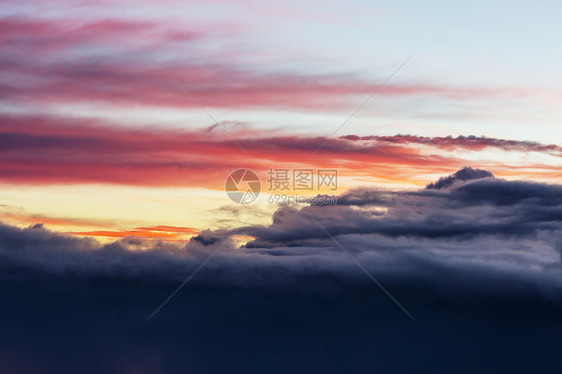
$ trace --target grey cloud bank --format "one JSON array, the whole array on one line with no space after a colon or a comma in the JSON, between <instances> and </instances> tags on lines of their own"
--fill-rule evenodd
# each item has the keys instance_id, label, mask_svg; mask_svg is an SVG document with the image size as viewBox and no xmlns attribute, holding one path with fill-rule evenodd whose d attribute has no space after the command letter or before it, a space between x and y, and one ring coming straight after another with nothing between
<instances>
[{"instance_id":1,"label":"grey cloud bank","mask_svg":"<svg viewBox=\"0 0 562 374\"><path fill-rule=\"evenodd\" d=\"M391 191L356 189L338 197L338 206L279 207L269 226L250 225L232 230L205 231L185 245L149 243L131 237L108 245L53 233L38 225L24 229L0 225L0 294L2 298L0 324L0 365L18 372L54 372L80 370L84 372L181 372L189 364L193 372L260 372L284 372L298 368L306 372L318 369L335 373L353 361L357 372L411 372L421 368L433 372L526 372L551 372L562 367L556 349L562 336L562 185L502 180L485 171L465 169L417 191ZM325 235L317 224L321 224L418 319L414 325ZM222 249L149 324L143 320L216 248ZM235 232L256 238L239 249L231 236ZM60 353L71 349L77 354L69 360ZM255 357L251 366L243 357ZM81 344L69 343L80 336Z\"/></svg>"}]
</instances>

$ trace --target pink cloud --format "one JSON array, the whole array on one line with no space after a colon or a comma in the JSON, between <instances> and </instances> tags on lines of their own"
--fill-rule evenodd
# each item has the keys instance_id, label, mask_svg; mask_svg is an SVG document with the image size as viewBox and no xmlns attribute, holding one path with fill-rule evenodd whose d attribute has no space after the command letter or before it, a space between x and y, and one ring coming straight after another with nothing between
<instances>
[{"instance_id":1,"label":"pink cloud","mask_svg":"<svg viewBox=\"0 0 562 374\"><path fill-rule=\"evenodd\" d=\"M153 56L206 107L237 108L285 108L327 111L355 106L359 101L376 90L381 82L366 82L354 74L312 74L300 72L274 72L268 67L267 71L257 68L249 69L236 63L237 59L221 48L208 50L200 46L218 42L227 34L231 35L234 29L221 33L166 21L128 21L116 19L89 21L74 19L44 20L9 17L0 20L0 45L3 50L0 63L0 96L8 103L40 103L54 105L60 104L101 102L119 107L142 106L185 108L198 106L153 59ZM503 96L526 96L537 93L535 89L506 87L495 88L483 87L449 87L430 84L394 84L390 83L376 95L395 97L435 97L451 100L461 100Z\"/></svg>"},{"instance_id":2,"label":"pink cloud","mask_svg":"<svg viewBox=\"0 0 562 374\"><path fill-rule=\"evenodd\" d=\"M249 152L250 156L226 135L216 131L143 130L122 128L108 123L68 119L1 116L0 121L0 178L1 182L41 184L74 183L108 183L132 185L201 187L223 189L226 174L239 167L251 168L264 175L270 167L291 167L338 168L342 175L358 177L377 177L382 179L404 181L425 174L441 174L468 164L488 168L501 175L506 173L553 178L560 175L559 169L546 165L508 165L490 160L479 162L463 160L460 156L443 155L442 150L470 149L476 152L491 147L514 152L534 151L559 156L560 148L556 146L499 139L467 137L449 138L431 138L399 135L395 137L360 137L348 136L339 138L309 137L281 134L270 137L249 136L238 138L239 144ZM431 148L422 152L414 146L421 143Z\"/></svg>"}]
</instances>

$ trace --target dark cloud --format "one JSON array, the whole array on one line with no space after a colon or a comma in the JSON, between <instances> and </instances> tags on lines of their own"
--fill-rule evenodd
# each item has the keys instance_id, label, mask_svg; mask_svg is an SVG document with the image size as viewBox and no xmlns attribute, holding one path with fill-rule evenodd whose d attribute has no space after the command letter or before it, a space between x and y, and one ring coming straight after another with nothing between
<instances>
[{"instance_id":1,"label":"dark cloud","mask_svg":"<svg viewBox=\"0 0 562 374\"><path fill-rule=\"evenodd\" d=\"M556 347L561 338L562 286L561 245L562 241L561 186L488 178L460 178L446 188L414 191L383 191L360 188L338 197L338 206L279 207L270 225L250 225L231 230L204 231L185 245L148 242L129 237L105 246L93 240L57 235L38 225L23 229L0 225L0 337L0 365L14 372L183 372L187 366L192 372L262 372L313 371L340 372L351 365L354 372L474 372L557 372L562 366ZM324 227L417 318L418 324L413 324L320 228ZM147 325L143 322L157 306L213 252L217 254ZM239 249L236 245L233 234L253 235L255 239Z\"/></svg>"},{"instance_id":2,"label":"dark cloud","mask_svg":"<svg viewBox=\"0 0 562 374\"><path fill-rule=\"evenodd\" d=\"M485 170L475 169L470 167L466 167L449 176L440 178L437 182L431 183L426 186L427 189L440 189L452 186L454 183L461 181L461 182L489 177L492 178L495 176L490 172Z\"/></svg>"},{"instance_id":3,"label":"dark cloud","mask_svg":"<svg viewBox=\"0 0 562 374\"><path fill-rule=\"evenodd\" d=\"M520 204L556 207L562 204L562 186L522 181L487 180L476 183L471 183L461 186L451 192L451 198L461 202L468 206L478 204L492 204L496 206L516 206Z\"/></svg>"},{"instance_id":4,"label":"dark cloud","mask_svg":"<svg viewBox=\"0 0 562 374\"><path fill-rule=\"evenodd\" d=\"M103 275L128 278L146 276L174 280L217 247L223 250L214 263L219 267L236 263L236 277L229 279L230 269L220 269L225 284L243 284L250 278L261 286L268 284L268 279L261 279L261 270L255 273L249 269L280 267L291 273L305 271L309 260L317 269L338 277L345 277L338 267L332 269L332 265L339 262L341 254L321 228L325 229L355 253L373 261L372 266L378 266L375 258L383 254L398 264L387 271L410 267L414 257L434 261L434 251L446 253L447 257L464 256L474 262L494 258L502 265L507 257L517 260L515 264L524 268L538 266L546 269L558 264L562 226L562 186L520 181L510 181L489 177L465 180L467 168L450 176L458 180L448 188L413 191L384 191L368 189L356 189L338 197L338 205L313 205L300 208L284 205L274 213L271 225L250 225L233 229L205 230L185 245L147 242L133 237L102 245L94 240L55 234L38 225L23 229L0 225L0 249L2 276L10 276L24 269L39 273L64 275L68 270L85 277ZM238 250L233 235L247 235L255 238ZM439 260L439 266L447 267L452 264ZM476 170L475 176L484 174Z\"/></svg>"},{"instance_id":5,"label":"dark cloud","mask_svg":"<svg viewBox=\"0 0 562 374\"><path fill-rule=\"evenodd\" d=\"M443 137L430 137L398 134L393 136L366 136L362 137L351 135L343 137L352 140L373 140L386 143L397 144L418 144L430 146L448 150L458 148L470 150L479 150L487 148L495 148L507 151L540 152L549 153L560 156L562 153L562 147L552 144L544 144L536 142L493 138L482 136L476 136L472 135L466 136L461 135L456 137L449 136Z\"/></svg>"},{"instance_id":6,"label":"dark cloud","mask_svg":"<svg viewBox=\"0 0 562 374\"><path fill-rule=\"evenodd\" d=\"M483 236L507 238L518 237L522 238L533 237L544 231L555 232L561 229L562 211L562 186L520 181L510 181L494 178L486 171L465 168L423 190L414 192L384 191L369 189L355 189L337 198L338 205L325 206L315 205L305 207L298 211L292 208L281 207L274 217L272 225L266 226L252 226L242 229L243 233L255 237L255 241L248 243L247 247L301 246L313 239L326 240L325 235L318 227L319 223L334 235L362 235L375 234L393 238L417 238L467 240Z\"/></svg>"}]
</instances>

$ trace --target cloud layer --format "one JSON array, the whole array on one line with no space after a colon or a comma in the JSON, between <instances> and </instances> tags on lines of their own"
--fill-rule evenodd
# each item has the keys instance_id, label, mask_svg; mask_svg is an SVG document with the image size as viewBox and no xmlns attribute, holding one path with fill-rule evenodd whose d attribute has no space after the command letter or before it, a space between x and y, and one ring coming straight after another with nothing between
<instances>
[{"instance_id":1,"label":"cloud layer","mask_svg":"<svg viewBox=\"0 0 562 374\"><path fill-rule=\"evenodd\" d=\"M420 191L389 191L358 188L340 196L337 205L312 205L299 209L282 205L275 214L270 225L249 225L230 230L203 231L186 245L144 242L141 235L102 245L91 239L80 239L50 232L38 225L23 229L2 225L1 242L3 277L17 276L23 269L40 274L63 275L70 271L84 277L103 275L128 278L142 277L164 279L178 279L214 249L221 248L220 256L209 265L209 279L227 285L257 287L293 287L299 284L295 279L329 274L346 282L359 282L361 277L345 259L344 254L324 232L322 227L374 272L397 278L432 277L431 273L448 272L471 269L493 277L499 274L525 280L558 288L561 284L560 249L562 241L562 187L558 185L501 180L482 170L464 169L444 181L457 180L453 183L447 183L436 189L431 185ZM237 248L232 235L244 235L255 238L241 248ZM159 231L173 232L169 227L138 228L132 234ZM275 272L295 274L296 278L286 277L287 285L279 281ZM469 277L466 286L483 280ZM183 233L190 228L181 228Z\"/></svg>"},{"instance_id":2,"label":"cloud layer","mask_svg":"<svg viewBox=\"0 0 562 374\"><path fill-rule=\"evenodd\" d=\"M67 349L73 325L88 340L74 347L93 370L116 372L135 369L180 372L185 359L170 360L174 344L193 353L184 357L194 365L203 365L194 371L220 370L221 365L209 359L218 348L226 364L266 343L279 352L294 352L283 344L300 340L317 350L319 340L328 339L322 349L339 350L338 360L320 362L311 351L304 351L298 361L305 367L338 367L357 353L377 349L375 364L381 372L410 371L416 363L445 373L464 358L453 351L442 361L436 356L449 348L473 351L480 345L487 353L471 361L476 366L515 368L508 359L515 352L531 361L521 367L542 371L559 365L548 342L561 336L559 318L562 307L562 185L502 180L480 170L465 169L420 191L395 191L357 189L340 196L336 206L280 207L267 226L249 224L234 230L204 231L184 245L127 238L109 244L52 233L38 225L23 229L0 225L0 293L9 301L2 304L2 334L13 343L0 345L0 362L6 367L25 369L21 358L35 357L26 371L69 370L84 365L74 359L64 361L55 351L45 358L50 349L40 341L29 343L33 318L41 334L48 331L46 324L58 329L42 340ZM375 277L417 318L419 326L412 323L333 241L340 243L371 275ZM191 273L216 249L218 254L143 328L143 320ZM274 355L260 350L261 356L253 362L258 367L269 368ZM254 240L239 248L232 235L252 235ZM368 358L355 359L359 372L374 364ZM403 362L398 340L412 358ZM290 369L293 361L288 360L276 369ZM114 352L119 344L123 350L118 358ZM241 339L242 345L235 344L229 337ZM36 313L22 310L28 304ZM506 354L494 353L502 346ZM96 350L95 357L86 352Z\"/></svg>"},{"instance_id":3,"label":"cloud layer","mask_svg":"<svg viewBox=\"0 0 562 374\"><path fill-rule=\"evenodd\" d=\"M540 14L516 6L498 27L496 12L445 12L447 23L432 22L427 28L416 19L433 6L419 12L399 5L376 9L370 4L259 4L253 1L124 2L59 1L54 5L34 0L3 4L0 17L0 171L1 219L30 227L18 228L0 222L0 372L14 373L318 373L438 373L562 373L559 348L562 337L562 223L561 148L555 132L559 123L558 66L545 63L553 56L548 41L554 17L538 27L520 27ZM269 168L337 168L343 183L374 182L427 187L416 190L387 190L362 187L346 191L333 205L279 206L268 225L254 223L248 210L235 205L205 212L207 200L197 201L202 211L183 211L168 188L217 196L229 172L242 167L251 168L264 177ZM219 211L242 219L234 229L200 230L206 217ZM330 117L358 113L349 126L331 137L323 136ZM70 200L64 191L100 188L110 194L82 206L82 193ZM429 46L394 77L409 47ZM526 32L518 43L503 38L504 24ZM39 221L66 231L72 227L78 231L68 235L47 230ZM205 128L211 113L227 121ZM144 322L171 294L172 298L148 323ZM459 26L450 31L450 20L460 20ZM108 245L95 237L118 239ZM226 221L217 213L215 228ZM290 125L299 130L270 129ZM533 76L531 86L520 79ZM377 101L363 101L376 93Z\"/></svg>"},{"instance_id":4,"label":"cloud layer","mask_svg":"<svg viewBox=\"0 0 562 374\"><path fill-rule=\"evenodd\" d=\"M476 162L467 160L484 151L501 151L524 156L529 152L535 152L552 161L560 157L560 148L553 145L478 137L430 138L398 135L394 137L372 137L364 138L349 136L334 138L275 134L266 138L250 128L227 130L238 140L234 140L216 126L198 131L129 129L113 125L104 121L50 117L25 117L0 115L0 153L2 157L0 164L0 180L4 182L38 184L101 183L154 186L171 186L223 188L225 178L231 171L240 167L252 168L265 177L267 170L272 167L297 167L332 168L337 165L341 176L353 177L375 177L388 181L404 181L413 177L427 180L428 176ZM517 162L492 162L483 156L481 163L493 167L496 172L548 179L558 179L560 170L549 163L528 165ZM464 155L468 149L473 155ZM427 148L419 149L420 144Z\"/></svg>"}]
</instances>

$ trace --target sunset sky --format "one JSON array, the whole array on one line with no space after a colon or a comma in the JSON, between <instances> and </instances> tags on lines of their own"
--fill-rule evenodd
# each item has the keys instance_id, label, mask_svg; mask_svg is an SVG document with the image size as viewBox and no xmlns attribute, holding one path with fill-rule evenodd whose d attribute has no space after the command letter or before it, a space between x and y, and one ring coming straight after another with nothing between
<instances>
[{"instance_id":1,"label":"sunset sky","mask_svg":"<svg viewBox=\"0 0 562 374\"><path fill-rule=\"evenodd\" d=\"M170 2L43 1L7 2L0 9L1 46L0 103L1 149L0 177L1 219L18 227L40 222L51 230L112 238L134 235L164 239L184 239L192 233L240 223L225 207L233 205L223 191L228 172L241 167L257 171L264 182L269 168L338 168L339 192L364 183L390 188L416 188L465 166L482 167L501 177L557 182L561 180L562 137L560 99L562 51L554 46L559 25L558 14L548 2L514 2L510 8L434 2L418 5L407 2L325 2L321 3L238 1ZM254 206L260 213L255 219L265 224L274 210L264 193Z\"/></svg>"},{"instance_id":2,"label":"sunset sky","mask_svg":"<svg viewBox=\"0 0 562 374\"><path fill-rule=\"evenodd\" d=\"M245 358L250 354L259 372L315 372L417 372L420 361L429 372L483 372L481 366L497 372L559 372L562 362L553 357L562 336L562 103L561 1L410 1L106 0L0 1L0 281L0 352L0 371L31 373L87 372L122 373L184 372L184 360L196 373L228 372ZM232 200L230 172L245 168L257 173L261 184L259 197L245 205ZM321 186L318 177L310 189L297 189L296 171L335 172L337 185ZM271 173L286 170L293 178L287 191L271 188ZM301 199L298 204L283 204L278 194ZM315 204L317 196L335 198L331 204ZM482 358L472 367L462 352ZM424 327L414 331L404 327L414 320ZM270 363L279 358L286 364L272 369ZM242 179L244 190L253 182Z\"/></svg>"}]
</instances>

